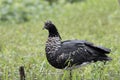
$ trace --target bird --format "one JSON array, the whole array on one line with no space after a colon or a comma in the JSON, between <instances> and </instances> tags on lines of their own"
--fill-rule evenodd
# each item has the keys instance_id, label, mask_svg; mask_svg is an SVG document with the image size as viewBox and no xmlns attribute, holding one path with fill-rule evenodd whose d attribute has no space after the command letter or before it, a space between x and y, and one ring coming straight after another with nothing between
<instances>
[{"instance_id":1,"label":"bird","mask_svg":"<svg viewBox=\"0 0 120 80\"><path fill-rule=\"evenodd\" d=\"M57 28L56 27L52 22L53 21L47 20L44 24L43 30L44 29L46 29L48 32L48 38L46 42L45 49L47 59L49 63L49 64L58 69L65 69L70 70L70 76L71 74L71 70L75 68L77 68L83 65L89 64L90 63L99 61L104 62L112 60L112 58L107 56L111 51L111 49L100 46L96 46L92 43L85 40L80 40L74 39L76 40L70 40L62 41L62 40Z\"/></svg>"}]
</instances>

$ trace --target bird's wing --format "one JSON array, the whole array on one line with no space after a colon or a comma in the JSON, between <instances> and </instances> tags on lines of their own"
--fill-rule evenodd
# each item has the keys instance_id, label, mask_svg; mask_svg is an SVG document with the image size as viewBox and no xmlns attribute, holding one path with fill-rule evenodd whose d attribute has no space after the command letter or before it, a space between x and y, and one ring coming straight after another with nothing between
<instances>
[{"instance_id":1,"label":"bird's wing","mask_svg":"<svg viewBox=\"0 0 120 80\"><path fill-rule=\"evenodd\" d=\"M58 58L58 59L62 59L61 62L63 60L64 61L70 58L74 65L74 63L82 64L84 62L88 62L101 60L104 59L102 60L107 60L107 55L106 57L105 53L109 53L109 49L108 49L101 47L94 46L92 43L86 41L78 40L69 40L62 42L61 48L59 49L57 53L60 54L61 54Z\"/></svg>"}]
</instances>

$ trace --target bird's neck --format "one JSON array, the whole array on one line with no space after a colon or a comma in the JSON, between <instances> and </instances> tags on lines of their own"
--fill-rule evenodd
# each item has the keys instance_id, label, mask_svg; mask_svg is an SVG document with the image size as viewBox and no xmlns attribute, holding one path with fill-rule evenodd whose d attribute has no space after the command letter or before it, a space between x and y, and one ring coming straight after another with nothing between
<instances>
[{"instance_id":1,"label":"bird's neck","mask_svg":"<svg viewBox=\"0 0 120 80\"><path fill-rule=\"evenodd\" d=\"M59 37L61 39L60 33L59 35L57 28L56 30L55 26L54 28L52 28L48 30L49 32L49 36L47 37Z\"/></svg>"}]
</instances>

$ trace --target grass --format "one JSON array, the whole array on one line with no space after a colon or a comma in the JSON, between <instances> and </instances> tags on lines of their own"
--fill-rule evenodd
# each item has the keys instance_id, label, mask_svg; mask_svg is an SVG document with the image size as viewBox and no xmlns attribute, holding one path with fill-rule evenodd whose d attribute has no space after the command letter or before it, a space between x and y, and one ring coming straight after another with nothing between
<instances>
[{"instance_id":1,"label":"grass","mask_svg":"<svg viewBox=\"0 0 120 80\"><path fill-rule=\"evenodd\" d=\"M58 14L48 14L44 16L38 21L33 21L25 23L19 24L1 23L0 28L0 80L19 80L19 67L21 66L25 66L26 77L27 79L25 80L57 80L60 78L63 80L65 79L69 80L68 75L68 71L64 71L56 69L49 65L49 64L46 59L44 48L45 48L45 42L47 39L47 35L48 37L47 31L42 30L43 24L44 26L44 21L48 20L48 19L53 21L57 27L62 37L62 40L73 39L77 39L86 40L94 43L97 45L101 45L109 48L113 50L109 56L113 58L113 60L105 65L104 66L102 62L93 63L89 65L82 67L73 71L73 80L81 80L79 79L88 80L119 80L120 78L120 68L119 70L120 62L120 36L120 13L119 9L120 7L118 4L117 0L85 0L85 1L78 3L71 4L67 4L60 8L63 8L62 12ZM60 77L61 75L63 72L63 77ZM54 11L57 12L57 10Z\"/></svg>"}]
</instances>

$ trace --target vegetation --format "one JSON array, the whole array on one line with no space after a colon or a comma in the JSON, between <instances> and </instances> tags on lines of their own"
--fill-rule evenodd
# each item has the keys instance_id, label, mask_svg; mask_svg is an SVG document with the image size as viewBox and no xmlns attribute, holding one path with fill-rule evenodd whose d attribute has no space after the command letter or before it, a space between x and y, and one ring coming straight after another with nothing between
<instances>
[{"instance_id":1,"label":"vegetation","mask_svg":"<svg viewBox=\"0 0 120 80\"><path fill-rule=\"evenodd\" d=\"M56 15L60 12L62 11L62 7L59 6L61 6L65 3L72 3L78 1L78 0L60 0L61 1L57 0L28 0L30 1L26 0L1 0L0 3L1 3L0 8L0 20L3 22L10 21L8 22L17 23L15 22L19 23L29 21L35 19L33 20L37 20L41 18L46 15L50 14L54 14ZM79 0L80 1L81 1L83 0ZM60 5L57 5L58 4Z\"/></svg>"},{"instance_id":2,"label":"vegetation","mask_svg":"<svg viewBox=\"0 0 120 80\"><path fill-rule=\"evenodd\" d=\"M47 31L42 30L43 24L44 26L44 21L48 20L52 20L54 22L58 29L61 35L62 39L62 40L73 39L77 39L86 40L94 43L97 45L101 45L110 48L112 51L110 55L109 55L113 60L104 64L100 62L90 64L77 69L73 70L73 80L81 80L79 79L88 80L119 80L120 78L120 68L119 70L120 62L120 53L119 55L120 49L120 21L120 11L119 9L120 7L117 0L84 0L80 2L70 3L53 3L51 7L48 3L41 0L41 2L45 4L43 5L37 5L38 6L43 6L39 8L37 7L36 6L38 0L37 0L31 4L26 5L25 1L28 1L26 0L16 0L18 1L8 0L13 2L9 5L9 3L6 7L9 6L7 9L5 7L0 7L0 10L4 10L0 13L1 22L0 20L0 75L0 79L3 80L19 80L19 69L20 65L25 67L26 76L26 80L57 80L61 78L61 80L69 80L68 75L69 71L56 69L49 65L49 64L46 59L44 48L45 48L45 42L47 38ZM16 10L12 12L12 8L16 8ZM19 2L23 1L19 6ZM16 16L12 16L13 14L18 15ZM39 10L43 9L41 13ZM25 17L25 21L23 17L23 15ZM21 22L25 22L26 23L21 23ZM0 5L4 6L4 4ZM4 14L5 16L2 15Z\"/></svg>"}]
</instances>

